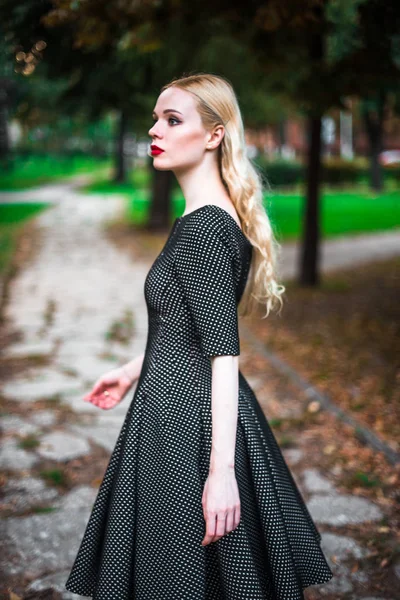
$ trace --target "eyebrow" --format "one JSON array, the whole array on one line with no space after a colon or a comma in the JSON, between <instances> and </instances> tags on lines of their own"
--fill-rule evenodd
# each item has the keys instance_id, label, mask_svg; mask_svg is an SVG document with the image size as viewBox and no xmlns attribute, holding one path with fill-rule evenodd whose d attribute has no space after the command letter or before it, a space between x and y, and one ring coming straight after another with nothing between
<instances>
[{"instance_id":1,"label":"eyebrow","mask_svg":"<svg viewBox=\"0 0 400 600\"><path fill-rule=\"evenodd\" d=\"M180 112L174 109L165 109L163 112L163 114L170 113L170 112L174 112L182 115L183 116ZM155 112L156 111L153 111L152 116L157 116Z\"/></svg>"}]
</instances>

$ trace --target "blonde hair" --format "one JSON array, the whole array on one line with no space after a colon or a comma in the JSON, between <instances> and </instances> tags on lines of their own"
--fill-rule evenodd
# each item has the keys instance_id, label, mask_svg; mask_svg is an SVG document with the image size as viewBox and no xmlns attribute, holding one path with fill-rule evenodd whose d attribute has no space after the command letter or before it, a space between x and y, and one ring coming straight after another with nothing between
<instances>
[{"instance_id":1,"label":"blonde hair","mask_svg":"<svg viewBox=\"0 0 400 600\"><path fill-rule=\"evenodd\" d=\"M264 179L247 155L243 122L238 102L232 86L227 80L220 76L202 72L173 79L161 88L161 92L174 85L193 94L197 103L197 108L206 131L223 124L225 133L218 147L218 161L221 178L239 216L244 233L254 247L248 280L240 304L240 314L244 316L253 312L257 303L266 304L266 313L263 318L267 317L270 311L283 304L281 296L285 291L285 286L277 284L277 260L281 245L275 239L268 215L263 204Z\"/></svg>"}]
</instances>

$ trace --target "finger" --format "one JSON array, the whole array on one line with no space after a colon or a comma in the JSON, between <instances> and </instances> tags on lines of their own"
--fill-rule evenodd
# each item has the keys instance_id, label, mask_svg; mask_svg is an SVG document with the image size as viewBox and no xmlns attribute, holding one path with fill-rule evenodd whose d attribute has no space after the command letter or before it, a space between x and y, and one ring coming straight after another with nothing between
<instances>
[{"instance_id":1,"label":"finger","mask_svg":"<svg viewBox=\"0 0 400 600\"><path fill-rule=\"evenodd\" d=\"M214 536L212 534L208 533L206 533L202 543L202 545L206 545L212 542Z\"/></svg>"},{"instance_id":2,"label":"finger","mask_svg":"<svg viewBox=\"0 0 400 600\"><path fill-rule=\"evenodd\" d=\"M93 395L101 394L104 390L105 386L105 382L103 380L99 380L93 387L91 393Z\"/></svg>"},{"instance_id":3,"label":"finger","mask_svg":"<svg viewBox=\"0 0 400 600\"><path fill-rule=\"evenodd\" d=\"M98 394L96 394L96 397L99 401L101 406L103 407L108 402L111 397L111 395L107 389L104 390L104 391Z\"/></svg>"},{"instance_id":4,"label":"finger","mask_svg":"<svg viewBox=\"0 0 400 600\"><path fill-rule=\"evenodd\" d=\"M233 530L234 528L234 524L235 510L233 507L228 513L226 517L226 532L229 532Z\"/></svg>"},{"instance_id":5,"label":"finger","mask_svg":"<svg viewBox=\"0 0 400 600\"><path fill-rule=\"evenodd\" d=\"M226 513L218 513L217 517L216 526L215 536L219 537L224 535L226 531Z\"/></svg>"},{"instance_id":6,"label":"finger","mask_svg":"<svg viewBox=\"0 0 400 600\"><path fill-rule=\"evenodd\" d=\"M206 525L206 534L203 540L202 545L206 545L212 541L215 534L216 522L216 513L214 512L210 512L207 514Z\"/></svg>"},{"instance_id":7,"label":"finger","mask_svg":"<svg viewBox=\"0 0 400 600\"><path fill-rule=\"evenodd\" d=\"M234 515L234 520L235 528L239 525L241 514L241 508L240 504L235 508Z\"/></svg>"},{"instance_id":8,"label":"finger","mask_svg":"<svg viewBox=\"0 0 400 600\"><path fill-rule=\"evenodd\" d=\"M103 410L107 409L110 401L110 396L107 396L101 395L98 400L98 404L99 408L103 409Z\"/></svg>"},{"instance_id":9,"label":"finger","mask_svg":"<svg viewBox=\"0 0 400 600\"><path fill-rule=\"evenodd\" d=\"M112 399L108 398L106 400L105 398L102 404L102 408L106 410L110 409L113 406L114 402Z\"/></svg>"},{"instance_id":10,"label":"finger","mask_svg":"<svg viewBox=\"0 0 400 600\"><path fill-rule=\"evenodd\" d=\"M104 408L107 409L112 409L118 402L119 401L115 398L110 396L104 403Z\"/></svg>"},{"instance_id":11,"label":"finger","mask_svg":"<svg viewBox=\"0 0 400 600\"><path fill-rule=\"evenodd\" d=\"M97 398L98 394L93 393L93 390L84 395L84 397L83 397L85 401L93 402L94 399Z\"/></svg>"},{"instance_id":12,"label":"finger","mask_svg":"<svg viewBox=\"0 0 400 600\"><path fill-rule=\"evenodd\" d=\"M87 401L91 403L96 405L97 403L98 398L94 396L90 395L87 395L88 400Z\"/></svg>"},{"instance_id":13,"label":"finger","mask_svg":"<svg viewBox=\"0 0 400 600\"><path fill-rule=\"evenodd\" d=\"M97 394L92 397L92 402L95 406L102 407L102 404L104 400L104 396L101 394Z\"/></svg>"}]
</instances>

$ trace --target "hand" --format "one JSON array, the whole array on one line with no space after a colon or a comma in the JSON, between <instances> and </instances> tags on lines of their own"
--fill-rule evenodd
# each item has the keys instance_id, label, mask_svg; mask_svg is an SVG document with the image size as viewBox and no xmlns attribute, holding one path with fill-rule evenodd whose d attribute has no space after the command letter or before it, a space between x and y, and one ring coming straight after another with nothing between
<instances>
[{"instance_id":1,"label":"hand","mask_svg":"<svg viewBox=\"0 0 400 600\"><path fill-rule=\"evenodd\" d=\"M241 509L239 492L235 475L234 469L230 467L223 470L214 472L210 472L205 484L202 498L202 502L204 517L206 521L206 533L201 544L203 546L216 541L237 527L240 521L240 513Z\"/></svg>"},{"instance_id":2,"label":"hand","mask_svg":"<svg viewBox=\"0 0 400 600\"><path fill-rule=\"evenodd\" d=\"M122 400L128 391L132 386L134 382L129 376L126 370L122 367L112 370L99 378L90 392L83 397L84 401L90 402L102 409L107 410L112 408L122 401Z\"/></svg>"}]
</instances>

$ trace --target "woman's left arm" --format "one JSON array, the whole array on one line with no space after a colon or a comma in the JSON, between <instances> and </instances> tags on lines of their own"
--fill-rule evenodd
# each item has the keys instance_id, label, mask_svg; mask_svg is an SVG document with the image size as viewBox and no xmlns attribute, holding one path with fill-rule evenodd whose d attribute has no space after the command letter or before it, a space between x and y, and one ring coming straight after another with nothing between
<instances>
[{"instance_id":1,"label":"woman's left arm","mask_svg":"<svg viewBox=\"0 0 400 600\"><path fill-rule=\"evenodd\" d=\"M233 355L211 356L212 372L212 446L211 450L209 474L204 488L202 501L204 514L206 522L206 533L201 545L206 545L217 540L237 527L240 520L240 501L234 466L238 409L238 387L239 357Z\"/></svg>"},{"instance_id":2,"label":"woman's left arm","mask_svg":"<svg viewBox=\"0 0 400 600\"><path fill-rule=\"evenodd\" d=\"M211 357L212 371L212 443L210 459L210 473L215 473L234 468L235 449L238 409L238 380L239 356L224 355Z\"/></svg>"},{"instance_id":3,"label":"woman's left arm","mask_svg":"<svg viewBox=\"0 0 400 600\"><path fill-rule=\"evenodd\" d=\"M236 528L240 520L240 501L234 466L237 421L238 415L238 393L240 344L238 323L236 270L235 265L237 257L224 223L218 215L204 221L200 211L188 219L180 234L176 247L174 261L176 276L182 287L186 303L193 320L193 324L198 336L201 353L211 360L212 372L211 406L212 418L212 435L209 473L204 486L202 502L207 531L201 545L206 545Z\"/></svg>"}]
</instances>

